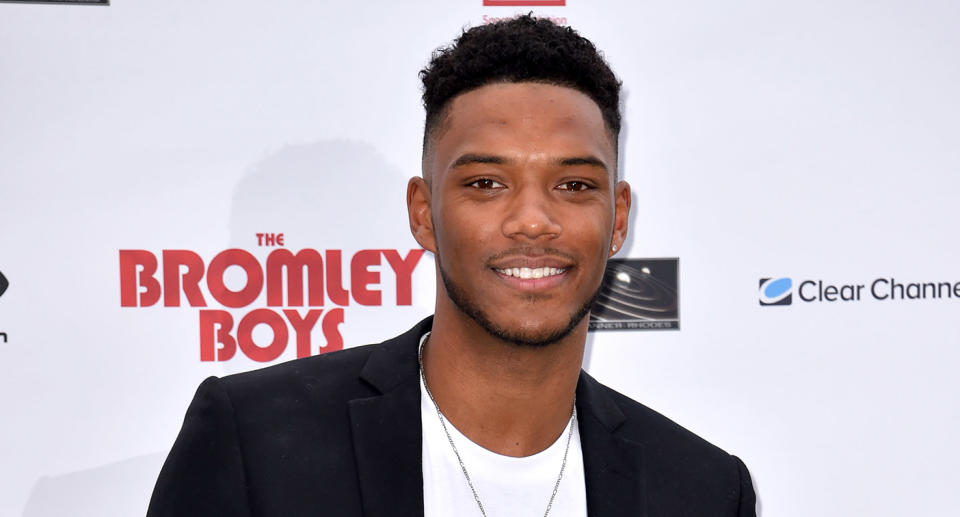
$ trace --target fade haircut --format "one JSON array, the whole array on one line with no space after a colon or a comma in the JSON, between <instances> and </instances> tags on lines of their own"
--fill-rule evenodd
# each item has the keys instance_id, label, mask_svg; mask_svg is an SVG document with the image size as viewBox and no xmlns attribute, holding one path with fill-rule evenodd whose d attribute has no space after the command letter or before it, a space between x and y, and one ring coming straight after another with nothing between
<instances>
[{"instance_id":1,"label":"fade haircut","mask_svg":"<svg viewBox=\"0 0 960 517\"><path fill-rule=\"evenodd\" d=\"M555 25L551 20L526 14L514 18L472 28L463 32L450 46L439 48L433 54L428 66L419 72L423 85L423 101L426 113L423 143L424 164L430 150L431 140L443 122L452 99L461 94L494 83L536 82L573 88L587 95L598 105L616 152L621 125L620 102L621 84L593 43L581 36L573 28Z\"/></svg>"}]
</instances>

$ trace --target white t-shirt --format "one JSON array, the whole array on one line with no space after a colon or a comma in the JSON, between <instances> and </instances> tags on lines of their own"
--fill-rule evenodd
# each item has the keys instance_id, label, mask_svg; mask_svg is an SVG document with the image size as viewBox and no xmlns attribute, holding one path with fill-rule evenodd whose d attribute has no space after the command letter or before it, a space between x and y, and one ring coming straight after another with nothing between
<instances>
[{"instance_id":1,"label":"white t-shirt","mask_svg":"<svg viewBox=\"0 0 960 517\"><path fill-rule=\"evenodd\" d=\"M457 430L449 421L444 421L468 472L488 517L538 517L544 514L562 465L570 423L556 441L545 450L531 456L519 458L497 454L476 444ZM427 394L421 378L421 418L423 434L422 461L425 517L469 517L482 515L441 425L434 404ZM578 426L574 426L565 470L549 515L553 517L587 517L586 496L581 445Z\"/></svg>"}]
</instances>

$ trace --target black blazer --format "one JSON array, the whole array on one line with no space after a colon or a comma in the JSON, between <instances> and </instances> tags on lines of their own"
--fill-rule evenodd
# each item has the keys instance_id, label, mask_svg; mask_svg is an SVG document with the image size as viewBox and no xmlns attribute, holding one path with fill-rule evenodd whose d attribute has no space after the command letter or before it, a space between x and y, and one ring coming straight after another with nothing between
<instances>
[{"instance_id":1,"label":"black blazer","mask_svg":"<svg viewBox=\"0 0 960 517\"><path fill-rule=\"evenodd\" d=\"M220 379L211 376L201 384L187 412L183 427L160 473L147 513L148 517L254 517L343 516L390 517L423 516L420 402L417 352L420 337L432 327L430 317L406 333L385 342L297 360ZM577 402L589 515L596 517L636 516L657 517L755 517L755 494L745 464L650 409L606 387L581 370L577 388Z\"/></svg>"}]
</instances>

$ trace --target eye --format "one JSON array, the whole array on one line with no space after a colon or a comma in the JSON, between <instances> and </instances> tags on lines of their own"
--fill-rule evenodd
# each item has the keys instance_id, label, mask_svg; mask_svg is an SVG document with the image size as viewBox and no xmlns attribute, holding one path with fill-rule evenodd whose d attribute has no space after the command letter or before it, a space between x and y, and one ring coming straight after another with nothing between
<instances>
[{"instance_id":1,"label":"eye","mask_svg":"<svg viewBox=\"0 0 960 517\"><path fill-rule=\"evenodd\" d=\"M576 180L572 180L560 184L557 188L561 190L565 190L574 192L578 192L588 190L594 188L586 182Z\"/></svg>"},{"instance_id":2,"label":"eye","mask_svg":"<svg viewBox=\"0 0 960 517\"><path fill-rule=\"evenodd\" d=\"M503 184L494 180L487 178L481 178L468 183L468 186L478 189L484 190L504 188Z\"/></svg>"}]
</instances>

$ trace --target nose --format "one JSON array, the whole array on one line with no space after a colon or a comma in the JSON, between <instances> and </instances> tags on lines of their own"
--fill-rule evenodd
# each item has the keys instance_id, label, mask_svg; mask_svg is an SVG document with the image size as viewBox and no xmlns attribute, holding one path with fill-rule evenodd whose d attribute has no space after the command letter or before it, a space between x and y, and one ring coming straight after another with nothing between
<instances>
[{"instance_id":1,"label":"nose","mask_svg":"<svg viewBox=\"0 0 960 517\"><path fill-rule=\"evenodd\" d=\"M502 230L505 236L512 238L523 237L532 240L543 238L556 238L561 234L562 227L557 218L548 194L533 186L527 186L514 193L511 200L502 224Z\"/></svg>"}]
</instances>

